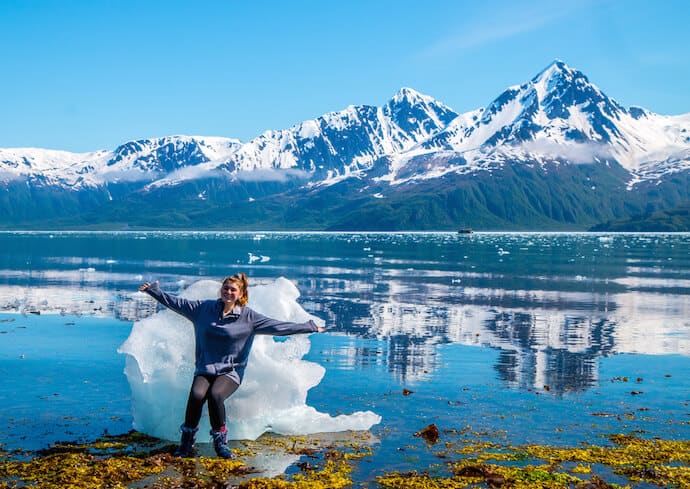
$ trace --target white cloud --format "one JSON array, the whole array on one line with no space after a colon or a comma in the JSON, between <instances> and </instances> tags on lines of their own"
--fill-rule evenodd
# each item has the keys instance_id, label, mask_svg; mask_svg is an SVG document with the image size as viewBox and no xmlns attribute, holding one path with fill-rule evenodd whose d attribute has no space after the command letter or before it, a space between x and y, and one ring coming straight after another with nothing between
<instances>
[{"instance_id":1,"label":"white cloud","mask_svg":"<svg viewBox=\"0 0 690 489\"><path fill-rule=\"evenodd\" d=\"M21 180L27 179L25 175L20 175L10 171L0 170L0 182L7 182Z\"/></svg>"},{"instance_id":2,"label":"white cloud","mask_svg":"<svg viewBox=\"0 0 690 489\"><path fill-rule=\"evenodd\" d=\"M197 165L178 169L164 176L153 172L144 173L136 170L131 170L120 172L110 172L102 175L105 181L110 182L116 181L127 182L132 182L144 180L158 181L154 184L161 184L202 179L226 179L235 178L240 181L274 182L284 182L290 179L297 179L308 180L312 174L306 171L294 169L257 169L233 173L209 166Z\"/></svg>"},{"instance_id":3,"label":"white cloud","mask_svg":"<svg viewBox=\"0 0 690 489\"><path fill-rule=\"evenodd\" d=\"M255 181L259 182L264 181L272 181L283 182L289 179L299 179L308 180L312 174L309 172L303 170L291 169L284 170L278 169L257 169L250 171L242 171L237 173L236 176L240 181Z\"/></svg>"},{"instance_id":4,"label":"white cloud","mask_svg":"<svg viewBox=\"0 0 690 489\"><path fill-rule=\"evenodd\" d=\"M547 140L536 140L523 143L520 147L525 152L532 153L552 158L557 158L566 160L572 163L591 163L598 159L604 159L611 158L611 148L604 144L600 143L559 143Z\"/></svg>"},{"instance_id":5,"label":"white cloud","mask_svg":"<svg viewBox=\"0 0 690 489\"><path fill-rule=\"evenodd\" d=\"M588 2L571 3L567 2L535 2L527 5L518 3L505 3L501 8L490 9L490 15L484 15L479 18L464 19L457 32L440 39L417 54L421 58L433 58L445 56L458 52L511 38L518 35L531 32L550 24L559 19L570 16ZM489 9L482 10L487 13Z\"/></svg>"},{"instance_id":6,"label":"white cloud","mask_svg":"<svg viewBox=\"0 0 690 489\"><path fill-rule=\"evenodd\" d=\"M227 173L216 168L210 168L199 165L194 166L189 166L181 168L170 173L165 178L168 180L191 180L213 178L219 178L228 177Z\"/></svg>"},{"instance_id":7,"label":"white cloud","mask_svg":"<svg viewBox=\"0 0 690 489\"><path fill-rule=\"evenodd\" d=\"M152 181L160 177L160 173L150 171L146 172L142 172L141 170L133 169L121 171L111 171L105 172L100 175L104 182L108 183L119 182L129 182L148 181Z\"/></svg>"}]
</instances>

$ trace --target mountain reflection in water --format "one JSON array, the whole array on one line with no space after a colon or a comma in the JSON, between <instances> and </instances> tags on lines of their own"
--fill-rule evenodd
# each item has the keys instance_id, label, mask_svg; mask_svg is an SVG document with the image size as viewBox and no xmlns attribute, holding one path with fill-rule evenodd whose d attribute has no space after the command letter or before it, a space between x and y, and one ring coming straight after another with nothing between
<instances>
[{"instance_id":1,"label":"mountain reflection in water","mask_svg":"<svg viewBox=\"0 0 690 489\"><path fill-rule=\"evenodd\" d=\"M499 349L496 373L502 383L520 389L547 389L559 392L586 390L598 382L598 358L623 353L690 355L690 236L686 234L588 234L480 233L459 237L454 233L331 234L327 233L0 233L0 312L87 314L114 316L130 323L154 313L158 306L148 297L134 292L141 281L157 279L165 289L175 292L196 281L209 278L218 280L236 270L247 271L253 283L264 283L282 275L298 284L304 308L326 319L330 333L377 340L378 347L335 352L343 368L365 368L371 362L383 362L390 374L403 381L423 380L438 368L437 345L455 343Z\"/></svg>"}]
</instances>

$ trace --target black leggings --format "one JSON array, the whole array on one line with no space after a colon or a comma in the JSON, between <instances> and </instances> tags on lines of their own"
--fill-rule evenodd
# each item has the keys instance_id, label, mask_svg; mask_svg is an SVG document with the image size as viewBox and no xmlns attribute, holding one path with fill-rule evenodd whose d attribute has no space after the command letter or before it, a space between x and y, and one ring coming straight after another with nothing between
<instances>
[{"instance_id":1,"label":"black leggings","mask_svg":"<svg viewBox=\"0 0 690 489\"><path fill-rule=\"evenodd\" d=\"M225 375L213 376L215 375L197 375L194 378L190 391L186 409L185 420L185 425L190 428L197 428L201 417L204 402L208 401L208 407L210 423L213 430L217 430L226 423L226 415L224 401L238 389L238 384Z\"/></svg>"}]
</instances>

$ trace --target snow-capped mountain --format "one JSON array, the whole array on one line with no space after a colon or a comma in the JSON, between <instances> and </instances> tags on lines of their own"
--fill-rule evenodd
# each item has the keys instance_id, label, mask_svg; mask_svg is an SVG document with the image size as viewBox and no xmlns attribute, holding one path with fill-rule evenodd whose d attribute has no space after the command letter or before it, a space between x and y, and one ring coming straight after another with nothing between
<instances>
[{"instance_id":1,"label":"snow-capped mountain","mask_svg":"<svg viewBox=\"0 0 690 489\"><path fill-rule=\"evenodd\" d=\"M232 173L262 170L299 170L311 175L310 179L317 182L351 175L361 170L370 168L374 161L384 156L402 152L444 129L458 114L431 98L408 88L402 88L384 107L364 106L351 106L344 110L327 114L313 120L305 121L286 130L269 131L239 147L220 167Z\"/></svg>"},{"instance_id":2,"label":"snow-capped mountain","mask_svg":"<svg viewBox=\"0 0 690 489\"><path fill-rule=\"evenodd\" d=\"M511 161L589 163L601 161L615 161L630 172L634 182L647 179L655 179L666 173L690 169L690 114L679 116L662 116L638 107L626 109L607 96L582 73L569 67L561 61L555 61L530 81L521 85L510 87L486 107L457 117L447 128L410 151L393 158L390 173L382 178L391 182L400 182L397 176L410 162L445 152L453 153L459 161L455 166L442 168L433 173L434 177L447 172L469 172L492 167ZM414 178L427 178L430 172L421 175L417 172ZM661 161L674 163L658 165Z\"/></svg>"},{"instance_id":3,"label":"snow-capped mountain","mask_svg":"<svg viewBox=\"0 0 690 489\"><path fill-rule=\"evenodd\" d=\"M226 158L241 145L237 139L187 136L170 136L159 138L126 142L112 151L105 150L89 153L80 153L30 148L16 148L0 149L0 181L7 180L25 179L48 185L63 186L73 188L93 187L109 183L140 181L148 181L188 167L192 167L210 161L217 161Z\"/></svg>"},{"instance_id":4,"label":"snow-capped mountain","mask_svg":"<svg viewBox=\"0 0 690 489\"><path fill-rule=\"evenodd\" d=\"M319 180L341 177L369 167L377 159L385 155L400 153L444 129L458 115L442 104L409 88L402 88L384 107L364 106L351 106L344 110L327 114L314 120L305 121L285 130L269 131L243 144L237 139L187 136L174 136L128 142L111 151L79 153L28 148L0 149L0 180L14 178L40 179L43 184L74 187L103 185L112 182L147 181L159 185L169 185L223 171L230 177L240 172L275 170L296 170L311 174Z\"/></svg>"},{"instance_id":5,"label":"snow-capped mountain","mask_svg":"<svg viewBox=\"0 0 690 489\"><path fill-rule=\"evenodd\" d=\"M687 154L690 149L690 114L679 116L662 116L638 107L626 109L608 97L583 74L557 60L527 83L508 88L486 107L460 115L434 99L404 87L384 107L354 106L300 123L288 129L267 132L245 143L230 138L177 136L127 142L114 150L83 153L21 148L0 149L0 179L28 177L46 184L74 186L95 186L110 182L143 181L173 184L217 171L233 174L261 170L298 170L311 174L311 181L331 180L354 175L369 168L381 157L391 157L391 171L380 179L399 184L397 176L412 159L451 151L462 164L437 171L414 173L416 179L435 178L445 172L468 172L513 160L562 161L574 163L615 160L639 179L656 178L661 174L690 167Z\"/></svg>"},{"instance_id":6,"label":"snow-capped mountain","mask_svg":"<svg viewBox=\"0 0 690 489\"><path fill-rule=\"evenodd\" d=\"M455 220L521 225L521 221L573 226L587 225L638 210L652 210L676 205L690 199L690 114L675 116L658 115L639 107L625 108L607 96L582 73L557 60L530 80L508 88L488 105L460 115L442 103L405 87L382 106L352 106L281 130L269 131L247 142L221 137L173 136L127 142L113 150L81 153L25 148L0 149L0 190L5 188L5 199L0 201L0 218L16 224L40 215L43 219L90 211L89 223L129 215L128 207L175 198L184 217L186 204L198 215L204 207L233 204L233 214L241 210L248 224L256 217L255 205L243 209L238 203L266 202L267 226L278 212L289 212L284 202L288 191L294 215L280 217L283 226L333 204L328 192L335 192L344 207L309 224L314 227L363 226L377 226L376 219L389 220L389 228L404 222L425 221L422 228L452 226ZM414 196L434 208L428 215L408 203ZM553 186L569 186L570 197L554 197ZM523 181L525 171L541 182L541 189ZM27 205L41 201L47 207L28 212ZM405 209L405 216L387 218L387 214Z\"/></svg>"}]
</instances>

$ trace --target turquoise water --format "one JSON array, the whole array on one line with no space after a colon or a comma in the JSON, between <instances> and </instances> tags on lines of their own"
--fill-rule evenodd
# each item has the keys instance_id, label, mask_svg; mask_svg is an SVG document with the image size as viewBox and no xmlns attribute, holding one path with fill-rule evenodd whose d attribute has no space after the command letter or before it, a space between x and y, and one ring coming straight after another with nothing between
<instances>
[{"instance_id":1,"label":"turquoise water","mask_svg":"<svg viewBox=\"0 0 690 489\"><path fill-rule=\"evenodd\" d=\"M124 365L123 360L114 350L129 334L131 324L101 318L52 315L43 316L8 314L0 314L0 402L3 407L0 416L0 439L5 448L41 449L56 441L89 440L108 432L121 433L131 429L131 418L129 400L129 386L122 373Z\"/></svg>"},{"instance_id":2,"label":"turquoise water","mask_svg":"<svg viewBox=\"0 0 690 489\"><path fill-rule=\"evenodd\" d=\"M332 415L370 409L384 417L372 431L378 440L374 455L358 474L364 481L382 470L423 468L438 460L414 432L433 422L445 433L469 427L478 432L499 432L512 443L599 443L607 433L633 432L672 438L690 438L690 313L690 234L611 235L583 234L420 233L412 234L182 233L0 233L0 439L6 448L42 448L58 440L91 439L106 431L116 433L131 429L129 387L123 373L125 359L115 351L129 333L133 321L153 313L153 305L134 292L141 281L157 279L167 290L176 291L203 278L219 279L241 269L257 284L285 276L298 286L304 308L327 321L328 334L314 335L308 359L327 367L323 381L309 392L309 404Z\"/></svg>"}]
</instances>

